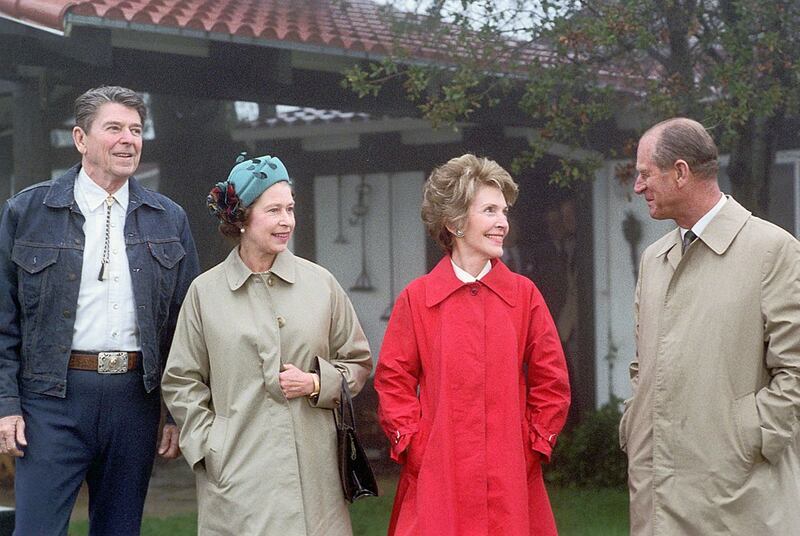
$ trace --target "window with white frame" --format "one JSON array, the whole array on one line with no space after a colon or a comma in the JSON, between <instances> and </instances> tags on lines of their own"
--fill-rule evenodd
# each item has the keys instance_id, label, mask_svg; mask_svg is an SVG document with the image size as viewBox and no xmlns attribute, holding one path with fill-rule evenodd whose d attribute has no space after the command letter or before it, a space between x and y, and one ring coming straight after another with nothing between
<instances>
[{"instance_id":1,"label":"window with white frame","mask_svg":"<svg viewBox=\"0 0 800 536\"><path fill-rule=\"evenodd\" d=\"M771 174L769 188L769 213L767 219L790 232L796 236L800 236L800 149L790 151L780 151L776 156ZM727 174L728 158L726 154L720 158L720 171L719 178L721 190L726 193L731 193L730 179Z\"/></svg>"}]
</instances>

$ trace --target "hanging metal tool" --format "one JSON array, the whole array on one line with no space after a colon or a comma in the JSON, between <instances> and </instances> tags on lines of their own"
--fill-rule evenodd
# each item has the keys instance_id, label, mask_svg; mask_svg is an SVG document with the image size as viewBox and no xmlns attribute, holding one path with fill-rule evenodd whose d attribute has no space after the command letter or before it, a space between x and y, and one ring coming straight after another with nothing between
<instances>
[{"instance_id":1,"label":"hanging metal tool","mask_svg":"<svg viewBox=\"0 0 800 536\"><path fill-rule=\"evenodd\" d=\"M354 285L350 287L350 291L370 291L374 290L367 272L366 233L366 216L369 211L368 197L371 192L371 187L366 181L366 177L362 174L360 183L356 188L357 198L357 202L351 209L352 215L349 221L352 226L361 225L362 270Z\"/></svg>"}]
</instances>

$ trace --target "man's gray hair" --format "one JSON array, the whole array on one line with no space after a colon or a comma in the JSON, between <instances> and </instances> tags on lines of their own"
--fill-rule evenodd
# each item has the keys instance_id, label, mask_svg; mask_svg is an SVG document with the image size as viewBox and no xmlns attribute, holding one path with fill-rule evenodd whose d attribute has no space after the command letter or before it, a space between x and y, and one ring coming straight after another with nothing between
<instances>
[{"instance_id":1,"label":"man's gray hair","mask_svg":"<svg viewBox=\"0 0 800 536\"><path fill-rule=\"evenodd\" d=\"M655 164L661 170L669 168L679 159L685 160L691 171L700 178L716 178L719 167L717 147L712 138L703 125L696 121L688 118L679 117L665 120L650 128L643 137L649 135L655 136L655 145L652 157Z\"/></svg>"},{"instance_id":2,"label":"man's gray hair","mask_svg":"<svg viewBox=\"0 0 800 536\"><path fill-rule=\"evenodd\" d=\"M100 106L107 103L117 103L136 110L140 117L141 123L144 124L147 116L147 109L141 96L132 90L118 86L101 86L87 91L78 97L75 102L75 113L76 125L81 128L84 132L88 132Z\"/></svg>"}]
</instances>

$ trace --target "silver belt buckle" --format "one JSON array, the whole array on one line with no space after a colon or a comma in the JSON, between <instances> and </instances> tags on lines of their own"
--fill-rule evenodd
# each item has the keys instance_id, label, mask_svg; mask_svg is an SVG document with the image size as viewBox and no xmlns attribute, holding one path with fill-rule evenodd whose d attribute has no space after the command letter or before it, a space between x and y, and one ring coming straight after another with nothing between
<instances>
[{"instance_id":1,"label":"silver belt buckle","mask_svg":"<svg viewBox=\"0 0 800 536\"><path fill-rule=\"evenodd\" d=\"M98 367L97 372L103 374L116 374L128 372L128 352L100 352L98 355Z\"/></svg>"}]
</instances>

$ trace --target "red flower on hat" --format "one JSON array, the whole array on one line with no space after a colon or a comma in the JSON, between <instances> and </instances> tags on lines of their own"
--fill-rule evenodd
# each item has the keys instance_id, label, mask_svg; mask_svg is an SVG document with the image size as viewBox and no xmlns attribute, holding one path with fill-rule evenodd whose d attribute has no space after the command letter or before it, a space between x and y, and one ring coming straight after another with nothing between
<instances>
[{"instance_id":1,"label":"red flower on hat","mask_svg":"<svg viewBox=\"0 0 800 536\"><path fill-rule=\"evenodd\" d=\"M210 212L223 221L235 225L243 223L245 212L236 193L234 185L228 181L224 181L216 184L212 189L207 197L207 205Z\"/></svg>"}]
</instances>

